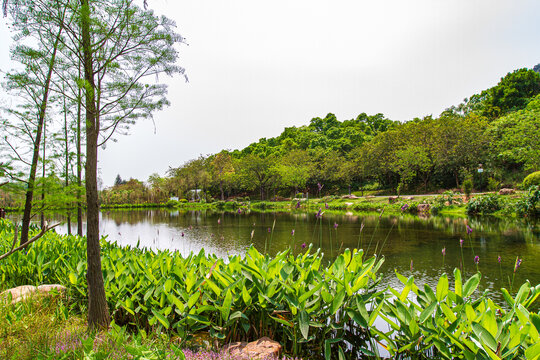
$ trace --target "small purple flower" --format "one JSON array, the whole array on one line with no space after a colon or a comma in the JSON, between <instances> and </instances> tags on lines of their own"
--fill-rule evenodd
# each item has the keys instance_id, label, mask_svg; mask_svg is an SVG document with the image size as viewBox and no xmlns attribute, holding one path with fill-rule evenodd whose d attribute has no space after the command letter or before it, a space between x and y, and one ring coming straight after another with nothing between
<instances>
[{"instance_id":1,"label":"small purple flower","mask_svg":"<svg viewBox=\"0 0 540 360\"><path fill-rule=\"evenodd\" d=\"M403 212L407 210L409 206L408 204L404 204L401 208L402 213Z\"/></svg>"},{"instance_id":2,"label":"small purple flower","mask_svg":"<svg viewBox=\"0 0 540 360\"><path fill-rule=\"evenodd\" d=\"M502 260L501 256L499 254L498 259L498 263L501 264Z\"/></svg>"},{"instance_id":3,"label":"small purple flower","mask_svg":"<svg viewBox=\"0 0 540 360\"><path fill-rule=\"evenodd\" d=\"M292 229L291 234L293 237L295 233L295 229Z\"/></svg>"},{"instance_id":4,"label":"small purple flower","mask_svg":"<svg viewBox=\"0 0 540 360\"><path fill-rule=\"evenodd\" d=\"M335 230L336 228L336 231L339 225L335 222L333 227L334 227Z\"/></svg>"},{"instance_id":5,"label":"small purple flower","mask_svg":"<svg viewBox=\"0 0 540 360\"><path fill-rule=\"evenodd\" d=\"M237 212L239 214L241 214L241 209L238 209Z\"/></svg>"},{"instance_id":6,"label":"small purple flower","mask_svg":"<svg viewBox=\"0 0 540 360\"><path fill-rule=\"evenodd\" d=\"M523 260L518 258L516 261L514 270L514 274L517 271L521 264L522 261Z\"/></svg>"},{"instance_id":7,"label":"small purple flower","mask_svg":"<svg viewBox=\"0 0 540 360\"><path fill-rule=\"evenodd\" d=\"M271 228L269 226L268 228L268 233L272 232L271 231Z\"/></svg>"},{"instance_id":8,"label":"small purple flower","mask_svg":"<svg viewBox=\"0 0 540 360\"><path fill-rule=\"evenodd\" d=\"M322 183L317 183L319 193L321 191L324 186L325 185L320 184Z\"/></svg>"},{"instance_id":9,"label":"small purple flower","mask_svg":"<svg viewBox=\"0 0 540 360\"><path fill-rule=\"evenodd\" d=\"M298 201L295 207L296 209L300 208L301 204L300 201Z\"/></svg>"},{"instance_id":10,"label":"small purple flower","mask_svg":"<svg viewBox=\"0 0 540 360\"><path fill-rule=\"evenodd\" d=\"M325 209L329 209L329 207L328 203L325 203Z\"/></svg>"},{"instance_id":11,"label":"small purple flower","mask_svg":"<svg viewBox=\"0 0 540 360\"><path fill-rule=\"evenodd\" d=\"M443 258L446 254L446 249L447 248L443 247L442 252Z\"/></svg>"},{"instance_id":12,"label":"small purple flower","mask_svg":"<svg viewBox=\"0 0 540 360\"><path fill-rule=\"evenodd\" d=\"M322 216L322 210L321 207L316 215L315 215L317 219L321 218Z\"/></svg>"},{"instance_id":13,"label":"small purple flower","mask_svg":"<svg viewBox=\"0 0 540 360\"><path fill-rule=\"evenodd\" d=\"M301 245L302 249L305 249L306 247L306 243L304 243Z\"/></svg>"},{"instance_id":14,"label":"small purple flower","mask_svg":"<svg viewBox=\"0 0 540 360\"><path fill-rule=\"evenodd\" d=\"M411 258L410 265L410 270L412 273L413 269L413 261Z\"/></svg>"},{"instance_id":15,"label":"small purple flower","mask_svg":"<svg viewBox=\"0 0 540 360\"><path fill-rule=\"evenodd\" d=\"M479 257L477 254L474 258L474 262L477 266L478 264L480 260L479 261Z\"/></svg>"},{"instance_id":16,"label":"small purple flower","mask_svg":"<svg viewBox=\"0 0 540 360\"><path fill-rule=\"evenodd\" d=\"M468 224L466 227L467 234L470 235L473 231L473 230Z\"/></svg>"},{"instance_id":17,"label":"small purple flower","mask_svg":"<svg viewBox=\"0 0 540 360\"><path fill-rule=\"evenodd\" d=\"M461 239L459 240L460 246L462 248L464 241L465 240Z\"/></svg>"},{"instance_id":18,"label":"small purple flower","mask_svg":"<svg viewBox=\"0 0 540 360\"><path fill-rule=\"evenodd\" d=\"M221 219L219 217L217 223L220 224L221 223Z\"/></svg>"},{"instance_id":19,"label":"small purple flower","mask_svg":"<svg viewBox=\"0 0 540 360\"><path fill-rule=\"evenodd\" d=\"M181 232L181 237L184 237L185 236L184 232Z\"/></svg>"}]
</instances>

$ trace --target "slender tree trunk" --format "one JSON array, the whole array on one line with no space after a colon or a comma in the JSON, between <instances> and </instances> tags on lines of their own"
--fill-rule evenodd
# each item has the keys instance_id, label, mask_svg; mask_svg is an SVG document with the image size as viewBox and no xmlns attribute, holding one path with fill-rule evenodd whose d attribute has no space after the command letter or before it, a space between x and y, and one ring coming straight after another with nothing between
<instances>
[{"instance_id":1,"label":"slender tree trunk","mask_svg":"<svg viewBox=\"0 0 540 360\"><path fill-rule=\"evenodd\" d=\"M62 30L64 30L61 27L55 40L54 46L50 61L47 75L45 83L43 97L40 105L36 135L34 141L33 155L25 199L25 204L23 216L20 243L22 245L29 241L28 240L29 227L30 223L33 197L35 185L35 180L39 158L40 144L44 127L47 104L51 79L53 70L55 64L56 54Z\"/></svg>"},{"instance_id":2,"label":"slender tree trunk","mask_svg":"<svg viewBox=\"0 0 540 360\"><path fill-rule=\"evenodd\" d=\"M221 200L224 201L224 195L223 186L223 182L224 181L220 180L220 188L221 196Z\"/></svg>"},{"instance_id":3,"label":"slender tree trunk","mask_svg":"<svg viewBox=\"0 0 540 360\"><path fill-rule=\"evenodd\" d=\"M65 183L66 189L69 185L69 159L68 126L67 116L66 101L64 96L64 124L65 146L65 162L66 166L65 171ZM69 235L71 235L71 217L69 208L73 205L71 204L67 204L68 208L67 219L67 230Z\"/></svg>"},{"instance_id":4,"label":"slender tree trunk","mask_svg":"<svg viewBox=\"0 0 540 360\"><path fill-rule=\"evenodd\" d=\"M87 273L88 293L88 326L92 329L107 329L110 323L110 318L105 293L101 264L99 230L99 213L97 179L97 164L99 125L97 117L95 98L95 87L93 68L93 56L91 47L90 28L90 9L88 0L81 0L82 15L81 20L81 30L86 88L85 94L86 98L86 165L85 174L87 209L87 257L88 269Z\"/></svg>"},{"instance_id":5,"label":"slender tree trunk","mask_svg":"<svg viewBox=\"0 0 540 360\"><path fill-rule=\"evenodd\" d=\"M76 151L77 153L77 183L78 187L77 192L77 233L79 236L83 236L82 219L82 202L80 189L82 185L82 181L81 142L81 112L82 92L79 86L77 105L78 105L77 114L77 141L76 139L77 147ZM79 78L81 78L80 65L79 63Z\"/></svg>"},{"instance_id":6,"label":"slender tree trunk","mask_svg":"<svg viewBox=\"0 0 540 360\"><path fill-rule=\"evenodd\" d=\"M44 120L43 127L43 147L42 168L42 177L41 198L42 202L41 209L40 220L40 224L41 228L43 228L45 223L45 221L43 209L45 202L44 203L45 197L45 185L46 167L45 163L46 157L46 120Z\"/></svg>"}]
</instances>

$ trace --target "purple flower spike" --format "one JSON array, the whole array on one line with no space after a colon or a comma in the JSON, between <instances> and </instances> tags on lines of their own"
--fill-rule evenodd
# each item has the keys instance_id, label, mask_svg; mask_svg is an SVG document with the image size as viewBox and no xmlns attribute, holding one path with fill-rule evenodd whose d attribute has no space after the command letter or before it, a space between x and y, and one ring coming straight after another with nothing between
<instances>
[{"instance_id":1,"label":"purple flower spike","mask_svg":"<svg viewBox=\"0 0 540 360\"><path fill-rule=\"evenodd\" d=\"M269 234L271 232L271 228L269 226L268 231Z\"/></svg>"},{"instance_id":2,"label":"purple flower spike","mask_svg":"<svg viewBox=\"0 0 540 360\"><path fill-rule=\"evenodd\" d=\"M305 249L306 247L306 243L304 243L301 245L302 249Z\"/></svg>"},{"instance_id":3,"label":"purple flower spike","mask_svg":"<svg viewBox=\"0 0 540 360\"><path fill-rule=\"evenodd\" d=\"M321 218L322 216L322 210L321 207L316 215L315 215L317 219Z\"/></svg>"},{"instance_id":4,"label":"purple flower spike","mask_svg":"<svg viewBox=\"0 0 540 360\"><path fill-rule=\"evenodd\" d=\"M412 273L413 269L413 261L411 258L410 265L410 270Z\"/></svg>"},{"instance_id":5,"label":"purple flower spike","mask_svg":"<svg viewBox=\"0 0 540 360\"><path fill-rule=\"evenodd\" d=\"M237 212L239 214L241 214L241 209L238 209Z\"/></svg>"},{"instance_id":6,"label":"purple flower spike","mask_svg":"<svg viewBox=\"0 0 540 360\"><path fill-rule=\"evenodd\" d=\"M183 238L185 234L184 233L183 231L181 234L181 235Z\"/></svg>"},{"instance_id":7,"label":"purple flower spike","mask_svg":"<svg viewBox=\"0 0 540 360\"><path fill-rule=\"evenodd\" d=\"M334 223L334 229L337 229L339 225L336 223Z\"/></svg>"},{"instance_id":8,"label":"purple flower spike","mask_svg":"<svg viewBox=\"0 0 540 360\"><path fill-rule=\"evenodd\" d=\"M478 255L474 257L474 262L477 266L479 262L479 256Z\"/></svg>"},{"instance_id":9,"label":"purple flower spike","mask_svg":"<svg viewBox=\"0 0 540 360\"><path fill-rule=\"evenodd\" d=\"M407 210L409 206L408 204L404 204L401 208L402 213L403 212Z\"/></svg>"},{"instance_id":10,"label":"purple flower spike","mask_svg":"<svg viewBox=\"0 0 540 360\"><path fill-rule=\"evenodd\" d=\"M443 258L446 254L446 249L447 248L443 247L442 252Z\"/></svg>"},{"instance_id":11,"label":"purple flower spike","mask_svg":"<svg viewBox=\"0 0 540 360\"><path fill-rule=\"evenodd\" d=\"M321 191L324 186L325 185L320 184L322 183L317 183L318 188L319 192Z\"/></svg>"},{"instance_id":12,"label":"purple flower spike","mask_svg":"<svg viewBox=\"0 0 540 360\"><path fill-rule=\"evenodd\" d=\"M293 237L295 233L295 229L292 229L291 234Z\"/></svg>"},{"instance_id":13,"label":"purple flower spike","mask_svg":"<svg viewBox=\"0 0 540 360\"><path fill-rule=\"evenodd\" d=\"M498 259L498 263L501 264L502 260L501 256L499 254Z\"/></svg>"},{"instance_id":14,"label":"purple flower spike","mask_svg":"<svg viewBox=\"0 0 540 360\"><path fill-rule=\"evenodd\" d=\"M296 209L300 208L301 204L300 201L298 201L295 207L296 207Z\"/></svg>"},{"instance_id":15,"label":"purple flower spike","mask_svg":"<svg viewBox=\"0 0 540 360\"><path fill-rule=\"evenodd\" d=\"M219 217L217 223L220 224L221 223L221 219Z\"/></svg>"},{"instance_id":16,"label":"purple flower spike","mask_svg":"<svg viewBox=\"0 0 540 360\"><path fill-rule=\"evenodd\" d=\"M325 203L325 209L329 209L329 207L328 203Z\"/></svg>"},{"instance_id":17,"label":"purple flower spike","mask_svg":"<svg viewBox=\"0 0 540 360\"><path fill-rule=\"evenodd\" d=\"M464 240L462 239L459 240L460 246L461 247L462 247L464 242Z\"/></svg>"},{"instance_id":18,"label":"purple flower spike","mask_svg":"<svg viewBox=\"0 0 540 360\"><path fill-rule=\"evenodd\" d=\"M466 227L467 234L470 235L473 231L473 230L468 224Z\"/></svg>"},{"instance_id":19,"label":"purple flower spike","mask_svg":"<svg viewBox=\"0 0 540 360\"><path fill-rule=\"evenodd\" d=\"M516 272L520 266L522 261L523 260L518 258L516 261L515 265L514 272Z\"/></svg>"}]
</instances>

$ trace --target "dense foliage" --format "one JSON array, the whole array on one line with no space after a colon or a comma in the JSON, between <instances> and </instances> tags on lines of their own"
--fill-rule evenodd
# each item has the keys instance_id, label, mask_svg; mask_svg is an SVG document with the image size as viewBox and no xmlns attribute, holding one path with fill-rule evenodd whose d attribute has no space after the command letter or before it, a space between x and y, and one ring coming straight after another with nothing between
<instances>
[{"instance_id":1,"label":"dense foliage","mask_svg":"<svg viewBox=\"0 0 540 360\"><path fill-rule=\"evenodd\" d=\"M144 188L117 182L115 186L102 193L103 203L165 201L170 195L195 201L206 201L246 195L263 199L295 196L298 192L319 195L361 190L367 187L384 189L388 192L408 193L467 187L467 192L472 191L470 180L475 190L498 190L501 186L518 186L528 172L540 169L540 74L530 69L519 69L507 75L495 86L467 99L462 104L447 109L438 117L427 116L402 123L387 119L381 114L370 116L363 113L354 119L339 121L334 114L312 119L308 125L286 128L278 137L261 139L241 150L223 151L217 154L191 160L176 168L170 168L166 177L152 174Z\"/></svg>"},{"instance_id":2,"label":"dense foliage","mask_svg":"<svg viewBox=\"0 0 540 360\"><path fill-rule=\"evenodd\" d=\"M125 248L102 240L103 269L108 302L116 323L130 325L148 331L178 334L184 340L200 330L208 331L217 341L224 342L270 335L283 344L288 352L306 354L315 358L323 353L327 359L376 354L382 343L393 357L438 358L521 358L534 359L540 351L539 341L540 317L532 311L534 302L540 295L540 286L532 287L527 283L523 284L515 296L503 289L502 293L506 301L504 308L496 304L487 295L476 292L480 279L479 273L462 282L460 270L454 270L454 286L451 290L447 274L442 275L435 290L426 285L422 288L417 287L412 276L407 279L398 274L405 287L401 292L391 288L383 288L377 272L383 261L377 257L365 258L363 252L346 250L331 263L326 263L322 255L309 249L295 257L286 250L273 257L261 254L251 246L244 257L230 256L225 260L201 252L184 257L175 252ZM34 244L26 254L17 253L1 262L0 273L3 286L49 282L58 282L67 286L76 307L84 311L87 292L84 278L86 263L84 259L85 243L81 238L49 233L44 241ZM10 245L13 228L11 223L0 220L0 251ZM388 326L374 326L378 317Z\"/></svg>"}]
</instances>

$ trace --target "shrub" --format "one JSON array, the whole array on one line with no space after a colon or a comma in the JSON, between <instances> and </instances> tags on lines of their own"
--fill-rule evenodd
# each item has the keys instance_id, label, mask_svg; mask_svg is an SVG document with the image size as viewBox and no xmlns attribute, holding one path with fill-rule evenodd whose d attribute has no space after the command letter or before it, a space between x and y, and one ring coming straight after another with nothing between
<instances>
[{"instance_id":1,"label":"shrub","mask_svg":"<svg viewBox=\"0 0 540 360\"><path fill-rule=\"evenodd\" d=\"M463 191L466 195L468 199L469 198L472 192L473 188L473 182L471 178L468 178L464 180L463 185Z\"/></svg>"},{"instance_id":2,"label":"shrub","mask_svg":"<svg viewBox=\"0 0 540 360\"><path fill-rule=\"evenodd\" d=\"M530 174L523 180L523 184L522 184L524 189L529 189L531 186L538 185L540 186L540 171L537 171Z\"/></svg>"},{"instance_id":3,"label":"shrub","mask_svg":"<svg viewBox=\"0 0 540 360\"><path fill-rule=\"evenodd\" d=\"M167 208L168 207L170 208L178 206L179 202L177 200L173 200L172 199L168 200L165 204Z\"/></svg>"},{"instance_id":4,"label":"shrub","mask_svg":"<svg viewBox=\"0 0 540 360\"><path fill-rule=\"evenodd\" d=\"M491 176L488 180L488 190L491 191L495 191L499 190L501 183L492 177Z\"/></svg>"},{"instance_id":5,"label":"shrub","mask_svg":"<svg viewBox=\"0 0 540 360\"><path fill-rule=\"evenodd\" d=\"M485 195L478 196L471 200L467 205L466 210L467 214L488 214L492 213L501 209L501 196L493 194L489 194Z\"/></svg>"},{"instance_id":6,"label":"shrub","mask_svg":"<svg viewBox=\"0 0 540 360\"><path fill-rule=\"evenodd\" d=\"M516 204L516 213L520 216L537 217L540 215L540 211L537 209L537 205L540 204L540 186L531 186L527 194L524 195Z\"/></svg>"},{"instance_id":7,"label":"shrub","mask_svg":"<svg viewBox=\"0 0 540 360\"><path fill-rule=\"evenodd\" d=\"M187 199L183 198L179 200L179 203L186 203L189 201Z\"/></svg>"}]
</instances>

